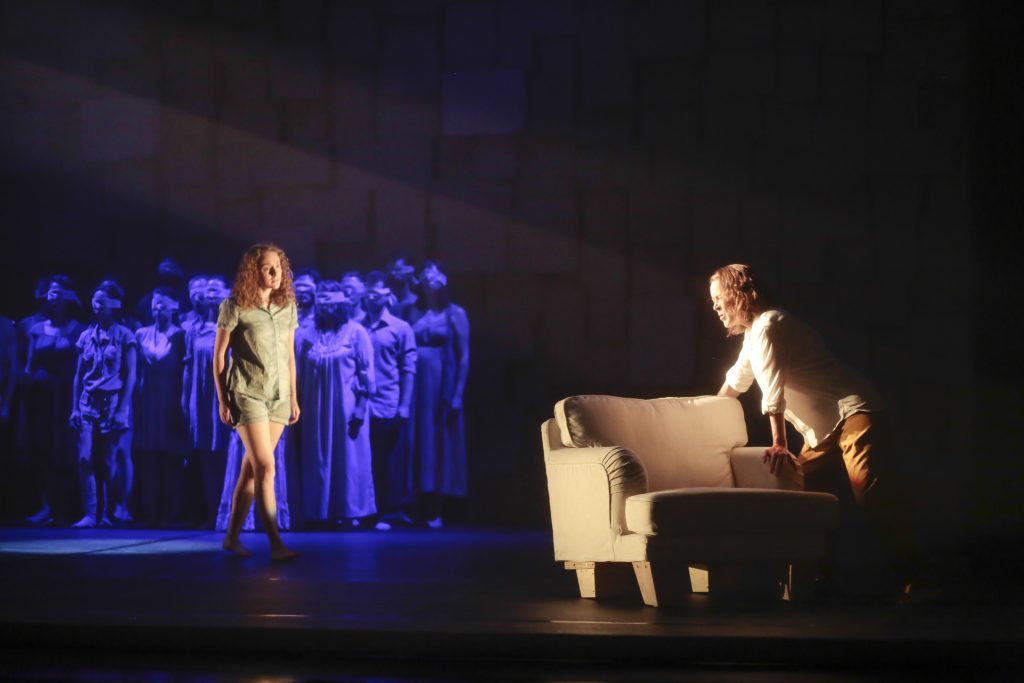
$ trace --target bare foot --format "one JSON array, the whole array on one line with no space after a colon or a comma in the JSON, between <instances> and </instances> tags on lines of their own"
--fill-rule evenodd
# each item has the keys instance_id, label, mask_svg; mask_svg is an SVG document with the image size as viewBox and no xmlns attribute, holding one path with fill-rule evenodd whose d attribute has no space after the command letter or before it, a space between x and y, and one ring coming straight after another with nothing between
<instances>
[{"instance_id":1,"label":"bare foot","mask_svg":"<svg viewBox=\"0 0 1024 683\"><path fill-rule=\"evenodd\" d=\"M295 559L295 558L299 557L299 553L282 546L281 548L271 551L270 556L271 561L276 562L283 562Z\"/></svg>"},{"instance_id":2,"label":"bare foot","mask_svg":"<svg viewBox=\"0 0 1024 683\"><path fill-rule=\"evenodd\" d=\"M250 557L252 554L239 540L231 541L229 539L225 538L222 545L225 550L239 557Z\"/></svg>"}]
</instances>

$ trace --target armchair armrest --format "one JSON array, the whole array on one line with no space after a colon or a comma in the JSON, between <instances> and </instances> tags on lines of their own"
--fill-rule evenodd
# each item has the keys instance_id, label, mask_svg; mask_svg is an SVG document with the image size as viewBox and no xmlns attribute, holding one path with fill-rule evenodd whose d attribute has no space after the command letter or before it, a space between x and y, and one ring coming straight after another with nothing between
<instances>
[{"instance_id":1,"label":"armchair armrest","mask_svg":"<svg viewBox=\"0 0 1024 683\"><path fill-rule=\"evenodd\" d=\"M647 475L642 463L632 452L620 447L591 447L587 448L560 448L551 450L545 461L556 559L583 561L609 561L614 559L613 545L616 537L629 533L625 520L625 501L629 496L647 491Z\"/></svg>"},{"instance_id":2,"label":"armchair armrest","mask_svg":"<svg viewBox=\"0 0 1024 683\"><path fill-rule=\"evenodd\" d=\"M802 470L786 467L780 475L772 475L767 465L762 461L766 447L737 447L730 452L730 461L736 488L755 488L800 491L804 490L804 479Z\"/></svg>"}]
</instances>

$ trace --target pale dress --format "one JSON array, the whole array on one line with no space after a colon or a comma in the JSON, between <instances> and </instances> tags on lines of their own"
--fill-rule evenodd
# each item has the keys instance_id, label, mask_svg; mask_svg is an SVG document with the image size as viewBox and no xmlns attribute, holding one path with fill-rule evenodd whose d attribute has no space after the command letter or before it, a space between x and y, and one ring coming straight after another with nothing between
<instances>
[{"instance_id":1,"label":"pale dress","mask_svg":"<svg viewBox=\"0 0 1024 683\"><path fill-rule=\"evenodd\" d=\"M359 395L369 396L373 391L373 347L368 332L358 322L348 321L336 330L305 329L299 331L300 403L302 410L302 432L300 441L304 516L306 521L328 521L367 516L376 513L368 416L355 432L349 426Z\"/></svg>"}]
</instances>

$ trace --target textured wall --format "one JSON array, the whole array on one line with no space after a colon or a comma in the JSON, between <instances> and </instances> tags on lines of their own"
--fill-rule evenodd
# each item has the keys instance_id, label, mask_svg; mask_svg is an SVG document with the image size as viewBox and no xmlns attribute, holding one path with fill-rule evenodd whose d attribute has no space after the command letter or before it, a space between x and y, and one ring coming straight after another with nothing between
<instances>
[{"instance_id":1,"label":"textured wall","mask_svg":"<svg viewBox=\"0 0 1024 683\"><path fill-rule=\"evenodd\" d=\"M314 0L172 2L158 10L135 3L4 3L0 174L12 193L0 208L6 228L20 234L4 255L23 278L60 266L90 280L109 270L142 287L160 255L173 251L194 267L231 269L242 246L262 236L282 242L297 265L314 265L326 272L375 267L395 246L445 262L474 326L471 422L474 510L479 514L532 497L530 521L543 520L545 500L536 427L556 397L585 391L645 395L713 393L735 350L707 309L706 275L722 262L751 261L771 280L787 305L819 326L835 350L877 381L891 404L903 453L918 472L924 518L956 522L960 454L968 447L971 382L971 269L965 97L967 38L958 2L906 1L389 1L356 4ZM23 313L30 285L26 279L10 311ZM765 435L763 420L754 419L752 433Z\"/></svg>"}]
</instances>

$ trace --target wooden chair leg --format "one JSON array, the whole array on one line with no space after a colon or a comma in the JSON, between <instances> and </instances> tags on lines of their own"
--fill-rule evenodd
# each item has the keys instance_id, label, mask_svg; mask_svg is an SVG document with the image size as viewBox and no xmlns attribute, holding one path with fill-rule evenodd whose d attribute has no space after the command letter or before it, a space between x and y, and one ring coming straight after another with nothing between
<instances>
[{"instance_id":1,"label":"wooden chair leg","mask_svg":"<svg viewBox=\"0 0 1024 683\"><path fill-rule=\"evenodd\" d=\"M622 562L580 562L568 561L564 563L566 569L575 571L582 598L609 598L632 597L637 593L630 564Z\"/></svg>"},{"instance_id":2,"label":"wooden chair leg","mask_svg":"<svg viewBox=\"0 0 1024 683\"><path fill-rule=\"evenodd\" d=\"M709 593L709 572L706 565L692 565L688 567L691 590L694 593Z\"/></svg>"},{"instance_id":3,"label":"wooden chair leg","mask_svg":"<svg viewBox=\"0 0 1024 683\"><path fill-rule=\"evenodd\" d=\"M631 563L645 604L652 607L680 605L685 603L690 594L690 577L689 568L685 563L681 564L661 561L657 562L640 561Z\"/></svg>"},{"instance_id":4,"label":"wooden chair leg","mask_svg":"<svg viewBox=\"0 0 1024 683\"><path fill-rule=\"evenodd\" d=\"M595 562L582 562L566 561L564 565L566 570L575 571L579 587L581 597L586 598L596 598Z\"/></svg>"}]
</instances>

